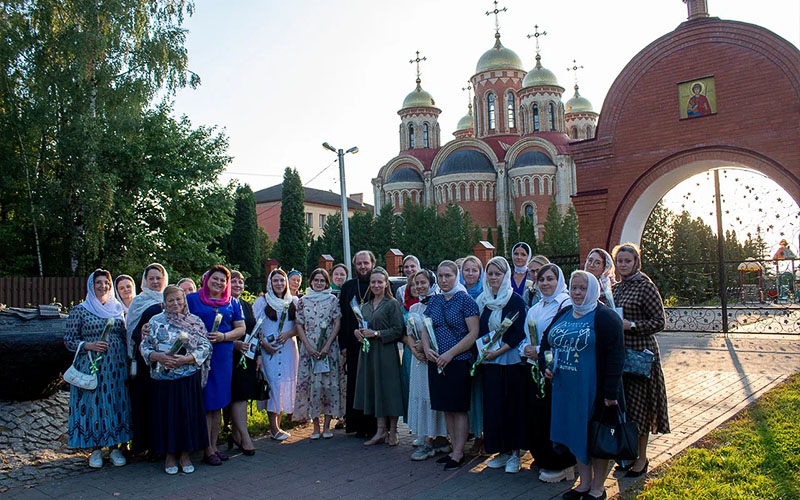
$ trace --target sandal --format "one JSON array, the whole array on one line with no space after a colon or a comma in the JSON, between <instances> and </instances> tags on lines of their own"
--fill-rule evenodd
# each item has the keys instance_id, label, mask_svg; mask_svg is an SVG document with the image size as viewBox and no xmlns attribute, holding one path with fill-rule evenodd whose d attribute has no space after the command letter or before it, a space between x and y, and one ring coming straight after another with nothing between
<instances>
[{"instance_id":1,"label":"sandal","mask_svg":"<svg viewBox=\"0 0 800 500\"><path fill-rule=\"evenodd\" d=\"M290 434L282 430L280 430L275 433L270 433L270 435L271 439L279 441L283 441L289 438Z\"/></svg>"}]
</instances>

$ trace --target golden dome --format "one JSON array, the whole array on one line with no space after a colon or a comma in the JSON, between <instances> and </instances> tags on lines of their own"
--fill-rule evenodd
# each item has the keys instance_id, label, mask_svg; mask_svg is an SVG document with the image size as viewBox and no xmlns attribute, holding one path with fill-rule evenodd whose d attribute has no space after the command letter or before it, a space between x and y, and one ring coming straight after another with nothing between
<instances>
[{"instance_id":1,"label":"golden dome","mask_svg":"<svg viewBox=\"0 0 800 500\"><path fill-rule=\"evenodd\" d=\"M480 73L491 70L504 69L515 69L524 71L524 68L518 55L510 49L504 47L500 41L500 36L497 32L495 36L496 41L494 46L482 55L477 64L476 73Z\"/></svg>"},{"instance_id":2,"label":"golden dome","mask_svg":"<svg viewBox=\"0 0 800 500\"><path fill-rule=\"evenodd\" d=\"M472 107L470 103L468 114L462 117L459 121L456 129L457 131L466 130L474 130L474 119L472 111Z\"/></svg>"},{"instance_id":3,"label":"golden dome","mask_svg":"<svg viewBox=\"0 0 800 500\"><path fill-rule=\"evenodd\" d=\"M421 88L421 82L418 78L416 89L406 96L401 109L405 109L417 107L435 107L435 102L431 94Z\"/></svg>"},{"instance_id":4,"label":"golden dome","mask_svg":"<svg viewBox=\"0 0 800 500\"><path fill-rule=\"evenodd\" d=\"M527 88L539 86L553 86L560 87L560 86L554 73L541 65L541 57L538 53L536 56L536 66L526 74L525 78L524 78L522 87Z\"/></svg>"},{"instance_id":5,"label":"golden dome","mask_svg":"<svg viewBox=\"0 0 800 500\"><path fill-rule=\"evenodd\" d=\"M579 88L577 83L574 88L575 89L575 93L573 97L567 101L566 106L565 113L568 114L583 112L588 112L592 113L594 112L590 101L584 97L580 95L578 90Z\"/></svg>"}]
</instances>

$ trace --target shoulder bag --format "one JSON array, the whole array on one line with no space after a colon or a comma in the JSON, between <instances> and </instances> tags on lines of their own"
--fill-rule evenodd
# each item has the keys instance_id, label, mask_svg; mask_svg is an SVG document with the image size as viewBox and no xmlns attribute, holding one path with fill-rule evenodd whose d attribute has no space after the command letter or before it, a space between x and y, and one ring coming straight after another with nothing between
<instances>
[{"instance_id":1,"label":"shoulder bag","mask_svg":"<svg viewBox=\"0 0 800 500\"><path fill-rule=\"evenodd\" d=\"M96 389L98 383L96 374L83 373L76 368L75 363L79 354L83 348L85 342L80 342L77 349L71 365L65 373L64 372L63 379L69 384L85 390L92 390ZM93 361L91 352L87 351L90 363Z\"/></svg>"}]
</instances>

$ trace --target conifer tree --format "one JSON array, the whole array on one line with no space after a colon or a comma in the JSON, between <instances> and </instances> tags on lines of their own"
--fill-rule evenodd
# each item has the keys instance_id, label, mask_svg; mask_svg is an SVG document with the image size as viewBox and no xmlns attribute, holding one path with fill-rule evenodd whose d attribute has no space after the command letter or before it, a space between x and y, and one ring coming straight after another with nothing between
<instances>
[{"instance_id":1,"label":"conifer tree","mask_svg":"<svg viewBox=\"0 0 800 500\"><path fill-rule=\"evenodd\" d=\"M496 250L495 254L498 256L506 256L506 244L503 232L503 227L498 225L497 230L497 239Z\"/></svg>"},{"instance_id":2,"label":"conifer tree","mask_svg":"<svg viewBox=\"0 0 800 500\"><path fill-rule=\"evenodd\" d=\"M511 257L510 252L513 245L522 240L520 238L519 227L513 212L509 214L508 229L508 254L504 254L511 262Z\"/></svg>"},{"instance_id":3,"label":"conifer tree","mask_svg":"<svg viewBox=\"0 0 800 500\"><path fill-rule=\"evenodd\" d=\"M306 259L308 248L308 228L305 223L304 202L304 193L302 183L298 171L287 167L285 170L282 188L282 195L279 234L277 244L277 258L281 267L288 272L292 269L304 270L307 264Z\"/></svg>"},{"instance_id":4,"label":"conifer tree","mask_svg":"<svg viewBox=\"0 0 800 500\"><path fill-rule=\"evenodd\" d=\"M248 285L251 289L259 283L263 281L264 269L261 251L260 231L257 218L255 196L248 184L237 186L234 197L234 208L233 223L230 233L224 238L220 246L227 261L232 267L240 271L247 277Z\"/></svg>"},{"instance_id":5,"label":"conifer tree","mask_svg":"<svg viewBox=\"0 0 800 500\"><path fill-rule=\"evenodd\" d=\"M554 198L548 208L546 219L544 225L542 237L541 251L548 257L560 255L562 222L562 218L558 209Z\"/></svg>"}]
</instances>

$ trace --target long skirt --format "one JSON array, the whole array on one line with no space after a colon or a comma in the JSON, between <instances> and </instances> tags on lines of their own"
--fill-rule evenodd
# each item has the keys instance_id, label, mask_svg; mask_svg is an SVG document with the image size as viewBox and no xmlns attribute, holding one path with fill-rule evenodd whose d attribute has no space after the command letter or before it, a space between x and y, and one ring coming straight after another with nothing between
<instances>
[{"instance_id":1,"label":"long skirt","mask_svg":"<svg viewBox=\"0 0 800 500\"><path fill-rule=\"evenodd\" d=\"M203 393L201 386L201 372L174 380L151 380L152 394L152 410L149 425L150 431L148 449L159 454L175 454L203 449L208 446L208 440Z\"/></svg>"},{"instance_id":2,"label":"long skirt","mask_svg":"<svg viewBox=\"0 0 800 500\"><path fill-rule=\"evenodd\" d=\"M550 380L545 381L545 398L539 398L539 391L537 386L533 383L529 367L525 379L527 388L527 424L529 428L529 443L528 447L534 460L535 465L541 469L557 471L575 465L577 460L564 445L555 445L551 440L551 424L552 386Z\"/></svg>"},{"instance_id":3,"label":"long skirt","mask_svg":"<svg viewBox=\"0 0 800 500\"><path fill-rule=\"evenodd\" d=\"M482 367L483 375L483 417L484 448L489 453L500 453L527 448L530 441L529 434L530 429L526 419L525 409L526 387L525 375L530 373L525 366L519 364L511 365L485 364Z\"/></svg>"},{"instance_id":4,"label":"long skirt","mask_svg":"<svg viewBox=\"0 0 800 500\"><path fill-rule=\"evenodd\" d=\"M447 436L445 417L443 412L432 410L431 405L428 381L428 369L427 362L420 361L412 356L409 366L410 370L408 413L408 419L407 423L412 433L419 436L434 438L440 436Z\"/></svg>"},{"instance_id":5,"label":"long skirt","mask_svg":"<svg viewBox=\"0 0 800 500\"><path fill-rule=\"evenodd\" d=\"M299 354L295 338L291 337L275 353L271 355L262 349L262 370L270 386L269 399L265 402L258 402L258 408L274 413L284 412L288 414L293 414L295 404Z\"/></svg>"},{"instance_id":6,"label":"long skirt","mask_svg":"<svg viewBox=\"0 0 800 500\"><path fill-rule=\"evenodd\" d=\"M149 433L149 427L151 408L152 380L150 376L150 368L143 359L139 350L139 344L137 343L134 348L134 355L137 368L137 374L135 378L129 380L129 387L131 406L131 430L132 436L131 451L134 453L140 453L146 451Z\"/></svg>"},{"instance_id":7,"label":"long skirt","mask_svg":"<svg viewBox=\"0 0 800 500\"><path fill-rule=\"evenodd\" d=\"M666 387L665 380L660 361L657 357L651 367L651 375L650 379L632 375L623 375L623 383L625 398L627 406L626 415L628 421L635 421L639 426L640 436L645 436L649 433L670 433Z\"/></svg>"},{"instance_id":8,"label":"long skirt","mask_svg":"<svg viewBox=\"0 0 800 500\"><path fill-rule=\"evenodd\" d=\"M470 408L468 413L469 423L469 433L479 439L484 431L483 385L482 378L482 370L476 370L474 377L472 377L472 382Z\"/></svg>"},{"instance_id":9,"label":"long skirt","mask_svg":"<svg viewBox=\"0 0 800 500\"><path fill-rule=\"evenodd\" d=\"M401 375L403 406L403 412L402 416L405 423L408 424L409 420L408 410L408 406L410 390L410 380L411 364L414 357L409 348L403 343L401 365L402 370Z\"/></svg>"},{"instance_id":10,"label":"long skirt","mask_svg":"<svg viewBox=\"0 0 800 500\"><path fill-rule=\"evenodd\" d=\"M346 433L356 433L357 436L373 436L377 430L377 421L374 416L366 415L360 410L354 408L360 347L358 344L346 350L346 417Z\"/></svg>"},{"instance_id":11,"label":"long skirt","mask_svg":"<svg viewBox=\"0 0 800 500\"><path fill-rule=\"evenodd\" d=\"M257 371L256 367L257 363L256 359L246 359L247 368L240 367L240 360L244 355L240 352L234 349L233 358L233 369L231 385L231 401L233 402L257 399L258 395Z\"/></svg>"}]
</instances>

